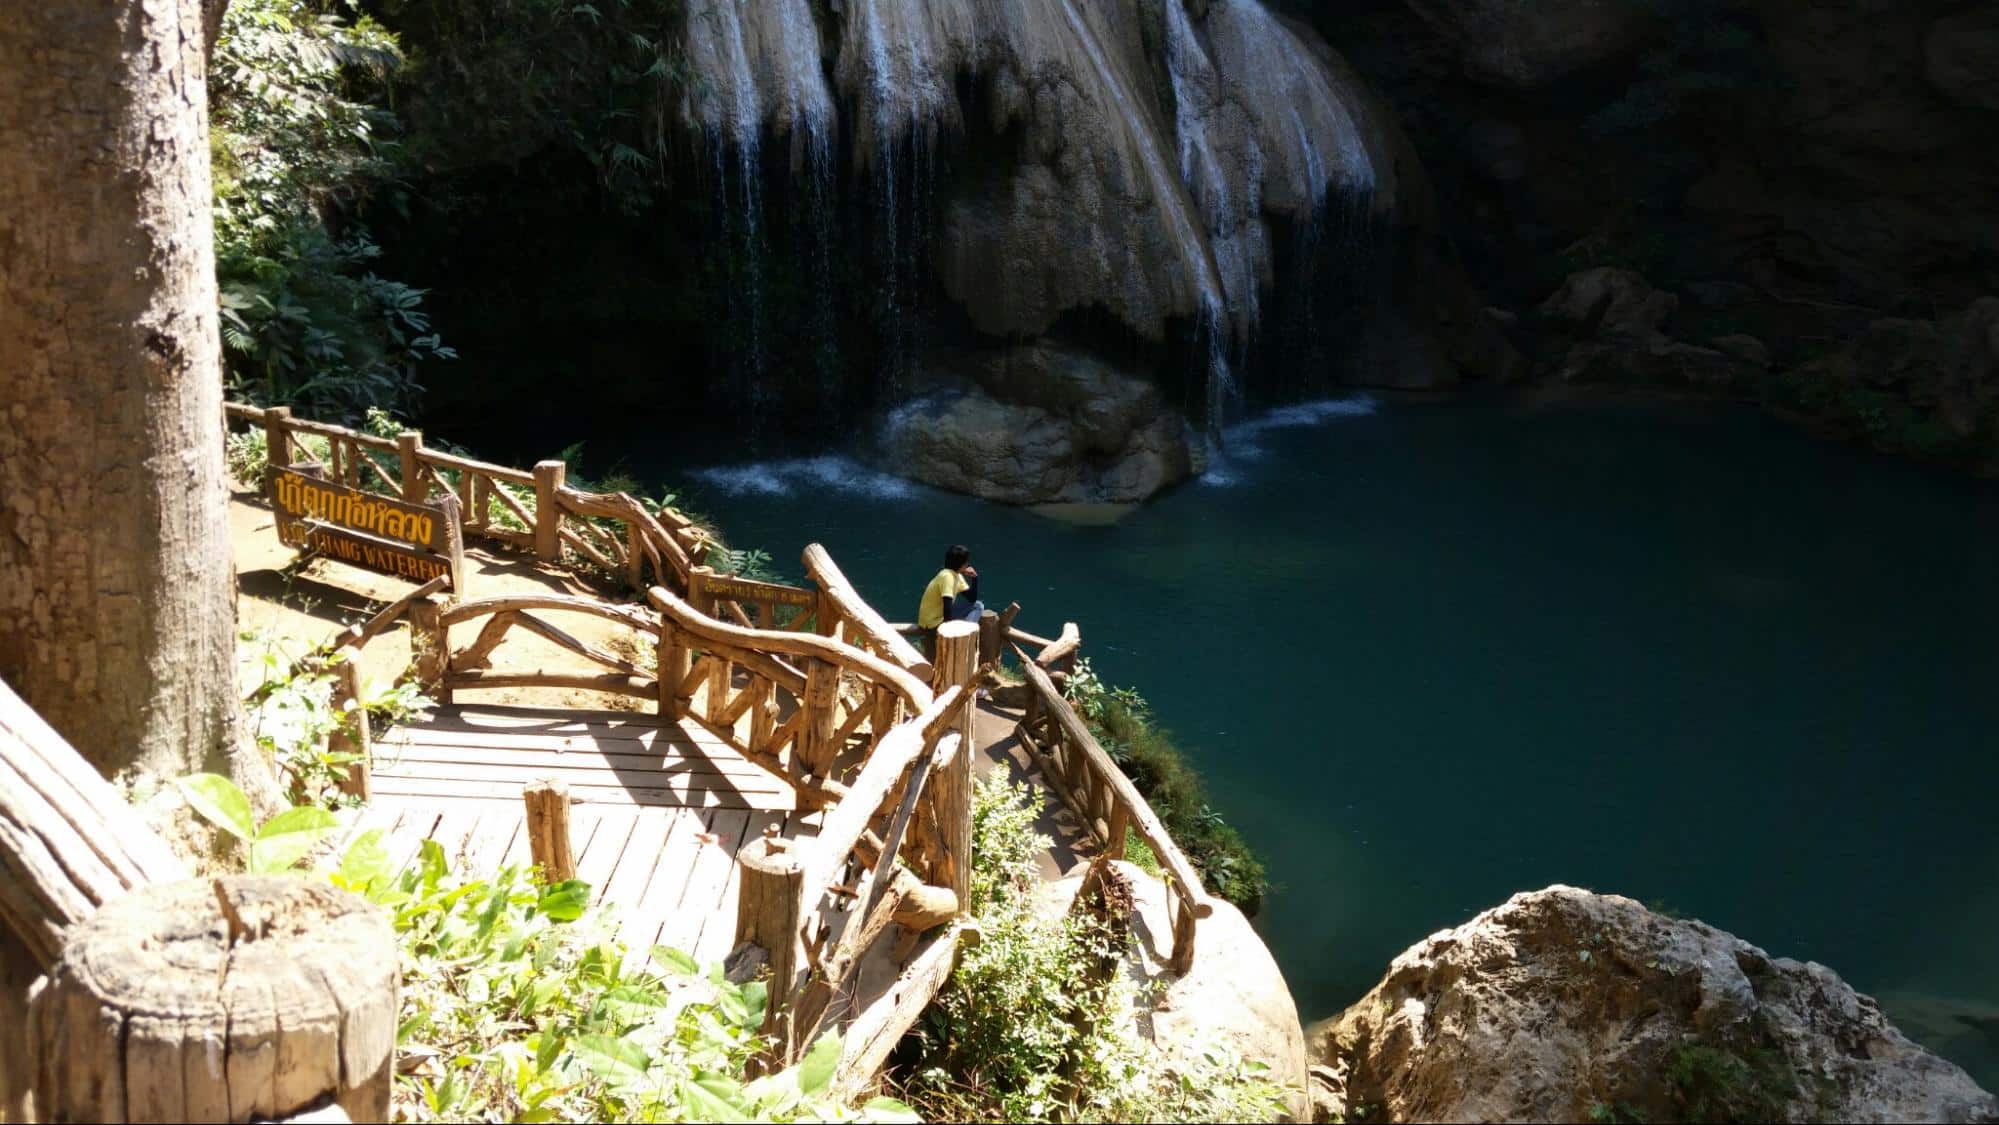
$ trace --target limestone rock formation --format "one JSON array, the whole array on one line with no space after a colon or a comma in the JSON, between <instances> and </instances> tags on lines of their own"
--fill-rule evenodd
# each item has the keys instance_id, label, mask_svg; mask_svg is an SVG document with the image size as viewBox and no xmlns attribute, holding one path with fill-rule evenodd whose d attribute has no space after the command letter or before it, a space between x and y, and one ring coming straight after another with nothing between
<instances>
[{"instance_id":1,"label":"limestone rock formation","mask_svg":"<svg viewBox=\"0 0 1999 1125\"><path fill-rule=\"evenodd\" d=\"M1642 275L1628 269L1601 267L1572 274L1537 310L1548 328L1571 341L1555 372L1562 381L1650 387L1724 389L1768 365L1744 356L1739 340L1729 347L1701 347L1673 339L1661 330L1679 308L1679 297L1654 288Z\"/></svg>"},{"instance_id":2,"label":"limestone rock formation","mask_svg":"<svg viewBox=\"0 0 1999 1125\"><path fill-rule=\"evenodd\" d=\"M951 186L932 253L945 292L989 335L1045 333L1065 311L1107 308L1138 334L1157 339L1175 317L1253 326L1259 291L1271 285L1270 221L1309 225L1336 195L1353 197L1382 212L1393 207L1395 180L1372 109L1342 60L1308 29L1275 16L1256 0L1107 0L851 0L828 9L831 26L821 35L807 0L749 6L694 0L687 7L688 62L696 77L681 116L705 133L754 149L760 129L823 139L835 97L853 108L841 129L851 137L854 162L893 193L896 178L917 175L941 136L979 133L998 138L979 173Z\"/></svg>"},{"instance_id":3,"label":"limestone rock formation","mask_svg":"<svg viewBox=\"0 0 1999 1125\"><path fill-rule=\"evenodd\" d=\"M1133 1013L1137 1030L1162 1050L1191 1061L1210 1045L1225 1045L1244 1058L1260 1060L1271 1068L1270 1078L1296 1092L1292 1100L1293 1119L1308 1119L1306 1041L1291 994L1272 955L1241 912L1229 903L1216 901L1214 914L1198 923L1195 964L1185 977L1176 977L1164 966L1173 944L1165 884L1128 862L1116 861L1112 865L1132 888L1132 925L1136 939L1126 956L1125 971L1141 983L1165 986L1152 994L1141 988L1141 1009ZM1080 873L1049 885L1044 892L1050 909L1067 911L1085 879Z\"/></svg>"},{"instance_id":4,"label":"limestone rock formation","mask_svg":"<svg viewBox=\"0 0 1999 1125\"><path fill-rule=\"evenodd\" d=\"M1961 1122L1999 1120L1999 1103L1956 1066L1916 1046L1891 1025L1871 998L1856 993L1827 967L1780 958L1703 923L1660 916L1630 899L1556 886L1520 895L1454 929L1438 932L1397 957L1377 988L1311 1037L1315 1056L1327 1064L1324 1108L1373 1120L1580 1121L1611 1114L1621 1120L1833 1120Z\"/></svg>"},{"instance_id":5,"label":"limestone rock formation","mask_svg":"<svg viewBox=\"0 0 1999 1125\"><path fill-rule=\"evenodd\" d=\"M1204 469L1205 442L1151 383L1119 371L1088 353L1040 342L997 351L941 358L928 372L927 390L889 416L881 436L888 467L900 474L936 486L1013 504L1137 502Z\"/></svg>"},{"instance_id":6,"label":"limestone rock formation","mask_svg":"<svg viewBox=\"0 0 1999 1125\"><path fill-rule=\"evenodd\" d=\"M1411 7L1461 50L1466 71L1479 80L1501 86L1525 89L1542 87L1573 73L1623 59L1641 42L1650 25L1650 10L1639 0L1538 0L1534 3L1520 3L1515 0L1408 0Z\"/></svg>"}]
</instances>

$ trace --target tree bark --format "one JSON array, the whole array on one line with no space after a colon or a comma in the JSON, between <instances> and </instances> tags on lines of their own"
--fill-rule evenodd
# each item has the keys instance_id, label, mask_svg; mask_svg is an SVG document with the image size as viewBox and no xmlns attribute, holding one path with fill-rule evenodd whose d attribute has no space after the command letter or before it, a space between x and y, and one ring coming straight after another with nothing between
<instances>
[{"instance_id":1,"label":"tree bark","mask_svg":"<svg viewBox=\"0 0 1999 1125\"><path fill-rule=\"evenodd\" d=\"M233 659L235 613L222 461L221 370L213 248L203 0L78 0L69 3L17 5L0 24L0 336L0 674L83 755L108 776L133 768L166 778L202 769L234 775L256 799L276 793L266 765L238 736Z\"/></svg>"}]
</instances>

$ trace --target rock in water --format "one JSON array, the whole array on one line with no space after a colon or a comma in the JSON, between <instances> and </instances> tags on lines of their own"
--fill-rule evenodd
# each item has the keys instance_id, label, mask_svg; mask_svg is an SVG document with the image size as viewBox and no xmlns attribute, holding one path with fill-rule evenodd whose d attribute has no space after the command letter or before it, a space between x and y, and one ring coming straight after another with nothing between
<instances>
[{"instance_id":1,"label":"rock in water","mask_svg":"<svg viewBox=\"0 0 1999 1125\"><path fill-rule=\"evenodd\" d=\"M1086 353L1049 344L1033 344L930 363L928 392L893 411L882 434L887 469L914 480L1004 503L1124 503L1144 500L1167 486L1203 470L1206 450L1199 436L1153 384L1121 371Z\"/></svg>"},{"instance_id":2,"label":"rock in water","mask_svg":"<svg viewBox=\"0 0 1999 1125\"><path fill-rule=\"evenodd\" d=\"M1872 998L1858 994L1825 966L1782 959L1703 923L1664 917L1627 898L1556 886L1520 895L1455 929L1440 931L1396 958L1382 982L1361 1001L1310 1034L1315 1056L1329 1064L1321 1110L1369 1120L1483 1121L1686 1120L1999 1121L1999 1103L1958 1067L1917 1046L1890 1024Z\"/></svg>"}]
</instances>

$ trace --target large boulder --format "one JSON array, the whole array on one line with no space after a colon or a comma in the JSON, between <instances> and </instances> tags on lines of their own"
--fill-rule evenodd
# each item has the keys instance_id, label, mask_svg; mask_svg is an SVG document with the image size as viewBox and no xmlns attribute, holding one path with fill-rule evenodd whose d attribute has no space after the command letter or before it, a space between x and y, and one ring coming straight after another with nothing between
<instances>
[{"instance_id":1,"label":"large boulder","mask_svg":"<svg viewBox=\"0 0 1999 1125\"><path fill-rule=\"evenodd\" d=\"M882 443L888 469L928 484L1009 504L1138 502L1205 469L1205 440L1150 382L1118 370L1086 352L1045 342L944 358L931 362L925 392L894 410L883 427Z\"/></svg>"},{"instance_id":2,"label":"large boulder","mask_svg":"<svg viewBox=\"0 0 1999 1125\"><path fill-rule=\"evenodd\" d=\"M1158 1048L1197 1072L1203 1052L1216 1045L1270 1066L1270 1078L1293 1091L1290 1109L1295 1120L1308 1119L1306 1040L1291 993L1270 951L1241 912L1230 903L1214 900L1214 913L1197 923L1194 964L1184 976L1167 968L1173 932L1168 910L1169 888L1159 879L1124 861L1110 862L1131 892L1131 920L1135 938L1125 952L1124 971L1138 982L1138 1010L1133 1013L1135 1029ZM1069 911L1087 876L1082 871L1044 887L1042 900L1050 910Z\"/></svg>"},{"instance_id":3,"label":"large boulder","mask_svg":"<svg viewBox=\"0 0 1999 1125\"><path fill-rule=\"evenodd\" d=\"M1999 1121L1999 1103L1956 1066L1916 1046L1891 1025L1871 998L1857 993L1825 966L1782 959L1701 922L1665 917L1630 899L1558 886L1520 895L1454 929L1440 931L1397 957L1376 989L1312 1036L1315 1054L1325 1061L1325 1111L1397 1121L1770 1120Z\"/></svg>"},{"instance_id":4,"label":"large boulder","mask_svg":"<svg viewBox=\"0 0 1999 1125\"><path fill-rule=\"evenodd\" d=\"M1481 82L1519 89L1540 88L1567 76L1624 59L1642 42L1651 25L1651 6L1639 0L1538 0L1533 4L1513 0L1408 0L1409 6L1460 49L1467 74Z\"/></svg>"}]
</instances>

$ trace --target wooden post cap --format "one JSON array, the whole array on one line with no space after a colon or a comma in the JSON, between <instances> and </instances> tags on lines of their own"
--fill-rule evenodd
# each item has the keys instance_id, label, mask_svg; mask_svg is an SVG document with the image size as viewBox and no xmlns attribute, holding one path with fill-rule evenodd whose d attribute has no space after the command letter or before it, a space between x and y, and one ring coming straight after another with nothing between
<instances>
[{"instance_id":1,"label":"wooden post cap","mask_svg":"<svg viewBox=\"0 0 1999 1125\"><path fill-rule=\"evenodd\" d=\"M31 1072L38 1115L48 1121L164 1122L283 1120L332 1100L355 1121L387 1120L397 1020L399 977L395 938L389 918L362 898L325 884L292 877L247 875L149 885L112 901L73 928L30 1013Z\"/></svg>"}]
</instances>

